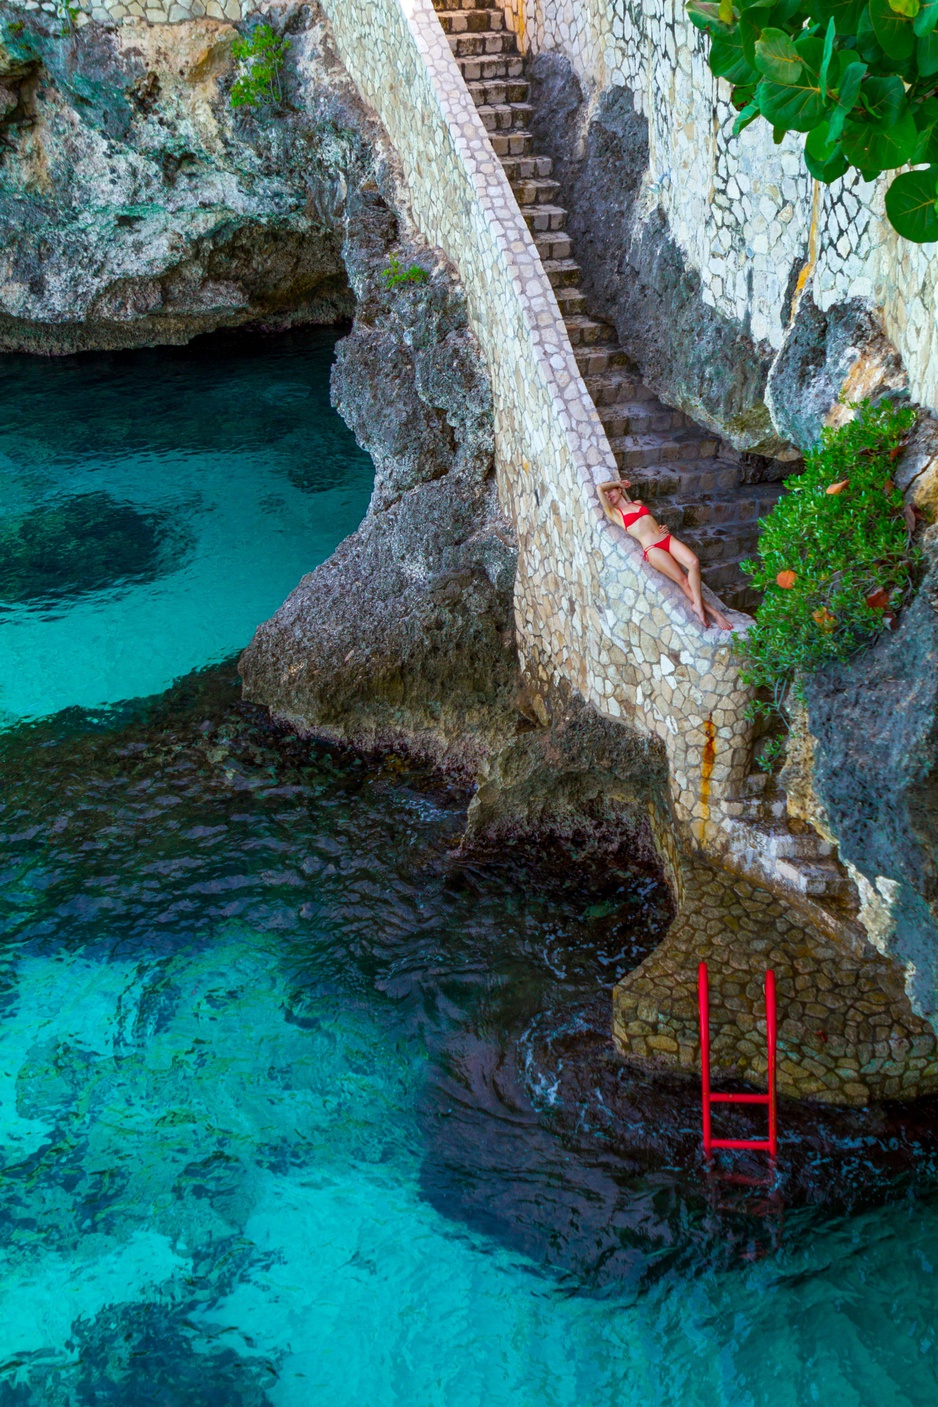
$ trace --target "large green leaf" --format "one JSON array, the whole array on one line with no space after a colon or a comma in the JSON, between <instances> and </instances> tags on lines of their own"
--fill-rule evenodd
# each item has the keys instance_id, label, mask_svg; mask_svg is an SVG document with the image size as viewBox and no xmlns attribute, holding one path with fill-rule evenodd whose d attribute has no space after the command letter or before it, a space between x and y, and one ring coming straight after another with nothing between
<instances>
[{"instance_id":1,"label":"large green leaf","mask_svg":"<svg viewBox=\"0 0 938 1407\"><path fill-rule=\"evenodd\" d=\"M870 18L875 36L886 55L894 59L901 60L911 58L915 40L912 20L895 12L891 7L888 0L870 0L869 8Z\"/></svg>"},{"instance_id":2,"label":"large green leaf","mask_svg":"<svg viewBox=\"0 0 938 1407\"><path fill-rule=\"evenodd\" d=\"M809 131L825 117L827 108L820 89L819 72L823 54L823 42L810 37L798 39L795 46L802 65L796 81L784 84L765 79L759 85L756 96L763 114L773 125L797 131Z\"/></svg>"},{"instance_id":3,"label":"large green leaf","mask_svg":"<svg viewBox=\"0 0 938 1407\"><path fill-rule=\"evenodd\" d=\"M808 134L805 145L805 163L811 175L822 183L829 184L844 175L848 168L848 163L837 141L831 142L829 138L829 124L823 121Z\"/></svg>"},{"instance_id":4,"label":"large green leaf","mask_svg":"<svg viewBox=\"0 0 938 1407\"><path fill-rule=\"evenodd\" d=\"M861 103L873 124L880 127L893 125L901 120L908 110L905 92L905 86L899 76L889 75L887 76L869 76L863 84L860 95Z\"/></svg>"},{"instance_id":5,"label":"large green leaf","mask_svg":"<svg viewBox=\"0 0 938 1407\"><path fill-rule=\"evenodd\" d=\"M893 226L901 236L917 243L929 243L938 241L938 201L935 196L938 185L938 168L932 166L927 169L902 173L894 179L887 191L885 201L887 215Z\"/></svg>"},{"instance_id":6,"label":"large green leaf","mask_svg":"<svg viewBox=\"0 0 938 1407\"><path fill-rule=\"evenodd\" d=\"M918 141L918 133L910 113L906 112L901 120L889 127L879 127L866 122L846 121L842 141L842 149L849 162L869 174L897 168L910 160Z\"/></svg>"},{"instance_id":7,"label":"large green leaf","mask_svg":"<svg viewBox=\"0 0 938 1407\"><path fill-rule=\"evenodd\" d=\"M813 0L810 6L811 17L826 25L829 20L834 19L838 35L855 34L860 15L866 7L867 0Z\"/></svg>"},{"instance_id":8,"label":"large green leaf","mask_svg":"<svg viewBox=\"0 0 938 1407\"><path fill-rule=\"evenodd\" d=\"M773 83L785 86L789 86L797 82L802 70L802 61L792 39L781 29L764 29L755 46L755 64L760 73Z\"/></svg>"},{"instance_id":9,"label":"large green leaf","mask_svg":"<svg viewBox=\"0 0 938 1407\"><path fill-rule=\"evenodd\" d=\"M917 63L919 72L922 77L929 77L938 72L938 32L933 31L917 39Z\"/></svg>"},{"instance_id":10,"label":"large green leaf","mask_svg":"<svg viewBox=\"0 0 938 1407\"><path fill-rule=\"evenodd\" d=\"M923 5L913 23L913 28L916 35L922 37L932 32L938 24L938 0L930 0Z\"/></svg>"},{"instance_id":11,"label":"large green leaf","mask_svg":"<svg viewBox=\"0 0 938 1407\"><path fill-rule=\"evenodd\" d=\"M857 103L862 81L867 71L867 64L852 61L841 74L837 95L837 105L830 121L829 140L834 141L839 139L843 131L845 121Z\"/></svg>"},{"instance_id":12,"label":"large green leaf","mask_svg":"<svg viewBox=\"0 0 938 1407\"><path fill-rule=\"evenodd\" d=\"M829 19L827 28L819 76L820 86L822 95L826 100L829 90L829 76L836 33L835 20Z\"/></svg>"},{"instance_id":13,"label":"large green leaf","mask_svg":"<svg viewBox=\"0 0 938 1407\"><path fill-rule=\"evenodd\" d=\"M920 11L920 0L888 0L890 8L897 14L913 20L917 17Z\"/></svg>"},{"instance_id":14,"label":"large green leaf","mask_svg":"<svg viewBox=\"0 0 938 1407\"><path fill-rule=\"evenodd\" d=\"M712 71L716 76L725 78L732 84L756 82L759 76L746 61L743 51L738 27L731 34L714 36L711 44L710 65Z\"/></svg>"},{"instance_id":15,"label":"large green leaf","mask_svg":"<svg viewBox=\"0 0 938 1407\"><path fill-rule=\"evenodd\" d=\"M720 3L709 3L709 0L688 0L687 7L687 13L692 23L699 29L712 35L725 34L729 26L720 21Z\"/></svg>"}]
</instances>

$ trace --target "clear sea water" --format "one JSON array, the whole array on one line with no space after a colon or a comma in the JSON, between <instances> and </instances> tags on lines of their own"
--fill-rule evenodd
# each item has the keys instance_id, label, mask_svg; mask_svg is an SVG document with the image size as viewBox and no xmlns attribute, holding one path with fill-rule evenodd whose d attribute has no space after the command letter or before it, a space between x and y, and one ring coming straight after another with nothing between
<instances>
[{"instance_id":1,"label":"clear sea water","mask_svg":"<svg viewBox=\"0 0 938 1407\"><path fill-rule=\"evenodd\" d=\"M623 855L601 867L552 848L467 856L456 850L467 799L397 761L365 762L284 736L239 699L232 658L293 584L357 524L367 504L372 469L327 404L331 332L275 340L200 342L190 349L59 361L0 360L0 1365L0 1407L358 1407L614 1407L641 1402L671 1407L923 1407L938 1400L938 1195L933 1106L849 1116L784 1109L780 1179L762 1188L757 1160L739 1165L749 1181L706 1175L699 1158L694 1088L624 1072L607 1053L608 988L661 939L669 902L657 879Z\"/></svg>"}]
</instances>

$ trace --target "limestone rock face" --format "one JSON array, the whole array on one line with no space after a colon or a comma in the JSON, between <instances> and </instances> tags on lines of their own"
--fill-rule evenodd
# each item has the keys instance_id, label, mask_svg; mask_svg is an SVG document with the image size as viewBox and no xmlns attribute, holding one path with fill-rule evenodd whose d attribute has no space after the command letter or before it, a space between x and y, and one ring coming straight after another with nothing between
<instances>
[{"instance_id":1,"label":"limestone rock face","mask_svg":"<svg viewBox=\"0 0 938 1407\"><path fill-rule=\"evenodd\" d=\"M428 280L387 291L379 277L389 232L380 200L365 193L355 209L346 256L359 304L354 332L340 347L333 375L333 400L376 463L376 483L370 510L361 527L321 567L303 579L277 614L260 628L240 663L246 693L303 732L336 737L362 747L403 746L469 779L488 749L515 727L518 678L512 612L516 555L512 529L499 512L495 496L491 395L477 343L468 329L462 291L441 259ZM404 251L403 268L420 252Z\"/></svg>"},{"instance_id":2,"label":"limestone rock face","mask_svg":"<svg viewBox=\"0 0 938 1407\"><path fill-rule=\"evenodd\" d=\"M0 348L53 353L185 341L202 332L257 322L273 327L350 317L355 306L341 258L349 193L364 180L378 181L390 198L394 167L381 130L366 112L330 47L329 31L317 4L278 8L273 22L291 38L280 109L231 109L228 96L235 69L230 50L237 31L226 22L198 19L182 25L88 24L66 39L52 18L0 4Z\"/></svg>"},{"instance_id":3,"label":"limestone rock face","mask_svg":"<svg viewBox=\"0 0 938 1407\"><path fill-rule=\"evenodd\" d=\"M896 632L884 634L872 648L847 663L818 675L806 689L811 729L818 742L814 761L815 783L844 856L873 885L889 911L889 927L879 940L907 969L909 990L918 1010L934 1018L938 1010L938 674L938 528L925 533L928 572L916 599L903 613Z\"/></svg>"},{"instance_id":4,"label":"limestone rock face","mask_svg":"<svg viewBox=\"0 0 938 1407\"><path fill-rule=\"evenodd\" d=\"M545 51L530 61L534 130L539 148L552 156L588 298L591 312L612 322L645 381L664 400L715 431L743 453L790 459L813 444L843 394L851 400L906 387L906 376L872 309L854 300L820 314L807 292L799 298L781 350L754 337L750 328L704 302L701 274L688 262L645 180L649 166L647 122L635 109L630 89L613 86L587 97L568 59ZM793 301L802 267L796 264L788 284Z\"/></svg>"}]
</instances>

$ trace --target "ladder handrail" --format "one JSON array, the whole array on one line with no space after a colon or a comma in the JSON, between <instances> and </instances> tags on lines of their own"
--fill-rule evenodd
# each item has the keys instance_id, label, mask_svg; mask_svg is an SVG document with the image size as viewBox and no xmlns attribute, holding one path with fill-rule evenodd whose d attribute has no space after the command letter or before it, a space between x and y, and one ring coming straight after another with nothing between
<instances>
[{"instance_id":1,"label":"ladder handrail","mask_svg":"<svg viewBox=\"0 0 938 1407\"><path fill-rule=\"evenodd\" d=\"M775 973L770 968L765 975L766 1024L768 1093L764 1094L713 1093L711 1085L709 997L709 978L707 962L701 961L698 968L698 1000L700 1027L703 1141L705 1154L709 1160L714 1149L752 1149L768 1151L773 1162L777 1158L778 1143L776 1083L777 1079L777 1018ZM768 1137L764 1139L717 1139L712 1134L712 1107L714 1103L766 1105L768 1113Z\"/></svg>"}]
</instances>

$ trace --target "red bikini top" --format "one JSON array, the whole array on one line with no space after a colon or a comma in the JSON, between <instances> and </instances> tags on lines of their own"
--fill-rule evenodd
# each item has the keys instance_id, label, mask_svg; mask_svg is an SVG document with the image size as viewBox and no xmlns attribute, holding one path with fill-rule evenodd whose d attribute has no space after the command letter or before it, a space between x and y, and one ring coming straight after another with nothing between
<instances>
[{"instance_id":1,"label":"red bikini top","mask_svg":"<svg viewBox=\"0 0 938 1407\"><path fill-rule=\"evenodd\" d=\"M620 509L623 522L623 526L627 529L644 516L651 516L650 511L644 504L633 504L634 510L627 515L625 511Z\"/></svg>"}]
</instances>

